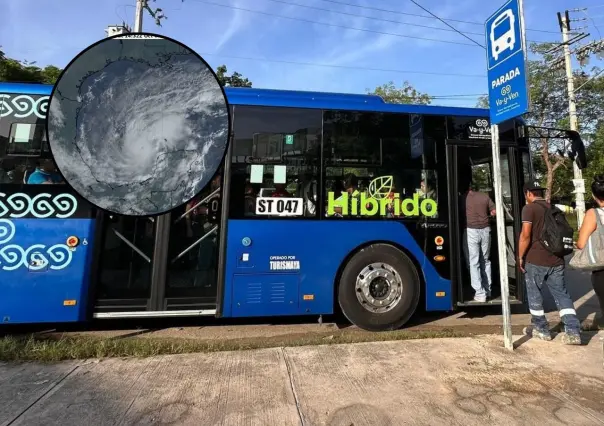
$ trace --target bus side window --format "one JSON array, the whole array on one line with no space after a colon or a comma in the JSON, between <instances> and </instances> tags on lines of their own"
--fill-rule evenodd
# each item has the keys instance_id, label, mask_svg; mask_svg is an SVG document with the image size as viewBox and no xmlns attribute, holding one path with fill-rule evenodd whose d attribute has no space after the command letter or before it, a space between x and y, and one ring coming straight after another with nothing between
<instances>
[{"instance_id":1,"label":"bus side window","mask_svg":"<svg viewBox=\"0 0 604 426\"><path fill-rule=\"evenodd\" d=\"M316 191L310 183L314 182L316 187L320 175L319 170L322 118L322 110L295 108L237 106L235 110L234 131L231 165L232 183L230 193L229 217L233 219L245 218L286 219L316 217ZM233 185L236 179L241 181L236 187Z\"/></svg>"},{"instance_id":2,"label":"bus side window","mask_svg":"<svg viewBox=\"0 0 604 426\"><path fill-rule=\"evenodd\" d=\"M391 198L393 202L385 214L381 208L378 214L366 213L372 209L364 205L362 215L358 207L354 214L352 204L344 216L373 218L377 220L387 218L404 218L399 207L394 205L395 194L404 199L420 196L434 200L437 209L429 212L429 218L433 219L446 214L446 182L438 181L446 175L446 171L438 173L446 164L443 153L445 148L446 123L443 117L416 116L411 118L408 114L366 112L326 111L324 121L325 135L324 148L325 174L327 178L323 196L326 201L326 217L341 217L336 214L329 214L328 199L338 199L342 187L331 190L330 183L336 180L344 181L345 177L352 174L358 178L354 185L347 187L351 194L357 194L356 204L361 195L375 199ZM338 206L334 212L343 211ZM433 202L423 204L433 206Z\"/></svg>"}]
</instances>

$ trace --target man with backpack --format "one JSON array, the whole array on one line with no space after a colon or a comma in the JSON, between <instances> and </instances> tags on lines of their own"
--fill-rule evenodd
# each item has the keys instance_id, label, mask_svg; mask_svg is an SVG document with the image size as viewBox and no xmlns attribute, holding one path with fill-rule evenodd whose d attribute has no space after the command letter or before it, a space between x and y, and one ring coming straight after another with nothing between
<instances>
[{"instance_id":1,"label":"man with backpack","mask_svg":"<svg viewBox=\"0 0 604 426\"><path fill-rule=\"evenodd\" d=\"M562 339L563 343L573 345L581 345L580 330L580 323L577 317L572 300L566 288L564 275L565 267L564 256L573 252L573 231L560 210L546 202L544 198L545 189L537 182L530 182L524 186L524 191L527 202L522 211L522 229L519 241L518 258L520 268L525 275L526 287L530 312L532 319L532 326L526 329L527 335L549 341L551 337L548 324L543 307L542 289L546 283L559 309L560 316L565 326L565 334Z\"/></svg>"}]
</instances>

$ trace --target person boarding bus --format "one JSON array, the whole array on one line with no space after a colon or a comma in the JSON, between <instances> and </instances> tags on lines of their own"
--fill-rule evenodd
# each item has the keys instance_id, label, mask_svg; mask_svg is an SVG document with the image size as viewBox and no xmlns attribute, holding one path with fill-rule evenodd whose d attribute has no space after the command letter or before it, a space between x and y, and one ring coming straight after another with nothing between
<instances>
[{"instance_id":1,"label":"person boarding bus","mask_svg":"<svg viewBox=\"0 0 604 426\"><path fill-rule=\"evenodd\" d=\"M547 341L551 340L549 324L544 312L542 292L543 286L547 284L559 310L560 317L565 325L565 334L562 339L563 343L573 345L581 345L580 324L565 282L565 259L547 249L542 235L550 205L544 198L545 189L536 182L525 184L524 191L527 203L522 210L522 228L519 240L518 259L520 269L525 274L527 295L532 325L524 330L527 335Z\"/></svg>"}]
</instances>

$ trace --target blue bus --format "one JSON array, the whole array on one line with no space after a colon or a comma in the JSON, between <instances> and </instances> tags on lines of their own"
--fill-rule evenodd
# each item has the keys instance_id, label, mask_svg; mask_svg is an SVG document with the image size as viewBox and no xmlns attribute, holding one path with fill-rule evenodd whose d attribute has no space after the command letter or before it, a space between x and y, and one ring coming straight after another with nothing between
<instances>
[{"instance_id":1,"label":"blue bus","mask_svg":"<svg viewBox=\"0 0 604 426\"><path fill-rule=\"evenodd\" d=\"M463 221L459 201L470 181L481 191L493 194L491 135L487 109L390 104L378 96L237 88L226 88L232 115L232 138L225 161L209 187L188 204L166 215L145 218L119 217L93 207L62 183L47 185L33 183L32 173L48 173L54 167L45 136L44 122L52 85L0 83L0 319L2 324L81 322L107 318L198 316L234 317L319 316L341 311L350 322L364 329L378 331L402 327L420 306L428 311L451 311L460 306L484 304L475 302L464 255ZM515 119L500 126L501 160L508 260L504 266L492 255L493 295L485 305L500 305L498 278L501 266L508 269L511 303L523 304L525 288L514 257L523 201L522 185L533 176L525 122ZM497 241L493 222L492 253L496 253Z\"/></svg>"}]
</instances>

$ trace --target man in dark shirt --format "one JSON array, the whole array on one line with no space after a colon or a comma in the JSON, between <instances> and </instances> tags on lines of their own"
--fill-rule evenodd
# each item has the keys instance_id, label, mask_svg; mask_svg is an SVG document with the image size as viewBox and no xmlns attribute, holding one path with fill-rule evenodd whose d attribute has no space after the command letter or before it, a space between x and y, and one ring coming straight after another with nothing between
<instances>
[{"instance_id":1,"label":"man in dark shirt","mask_svg":"<svg viewBox=\"0 0 604 426\"><path fill-rule=\"evenodd\" d=\"M545 212L549 205L543 197L546 190L535 181L524 185L524 190L527 204L522 211L522 229L519 241L518 259L521 270L525 273L527 293L532 325L525 330L526 334L545 340L551 340L548 321L545 316L541 291L544 285L547 284L559 310L560 316L565 325L565 334L562 339L564 344L581 345L580 324L571 298L566 288L564 275L565 265L564 259L553 254L546 249L540 241L540 238L544 223Z\"/></svg>"},{"instance_id":2,"label":"man in dark shirt","mask_svg":"<svg viewBox=\"0 0 604 426\"><path fill-rule=\"evenodd\" d=\"M468 190L462 200L462 209L466 221L465 244L464 243L466 258L469 266L471 279L471 284L475 292L474 300L478 302L485 302L491 294L492 281L490 256L491 236L489 217L495 215L495 205L488 195L473 190L473 183L468 184Z\"/></svg>"}]
</instances>

